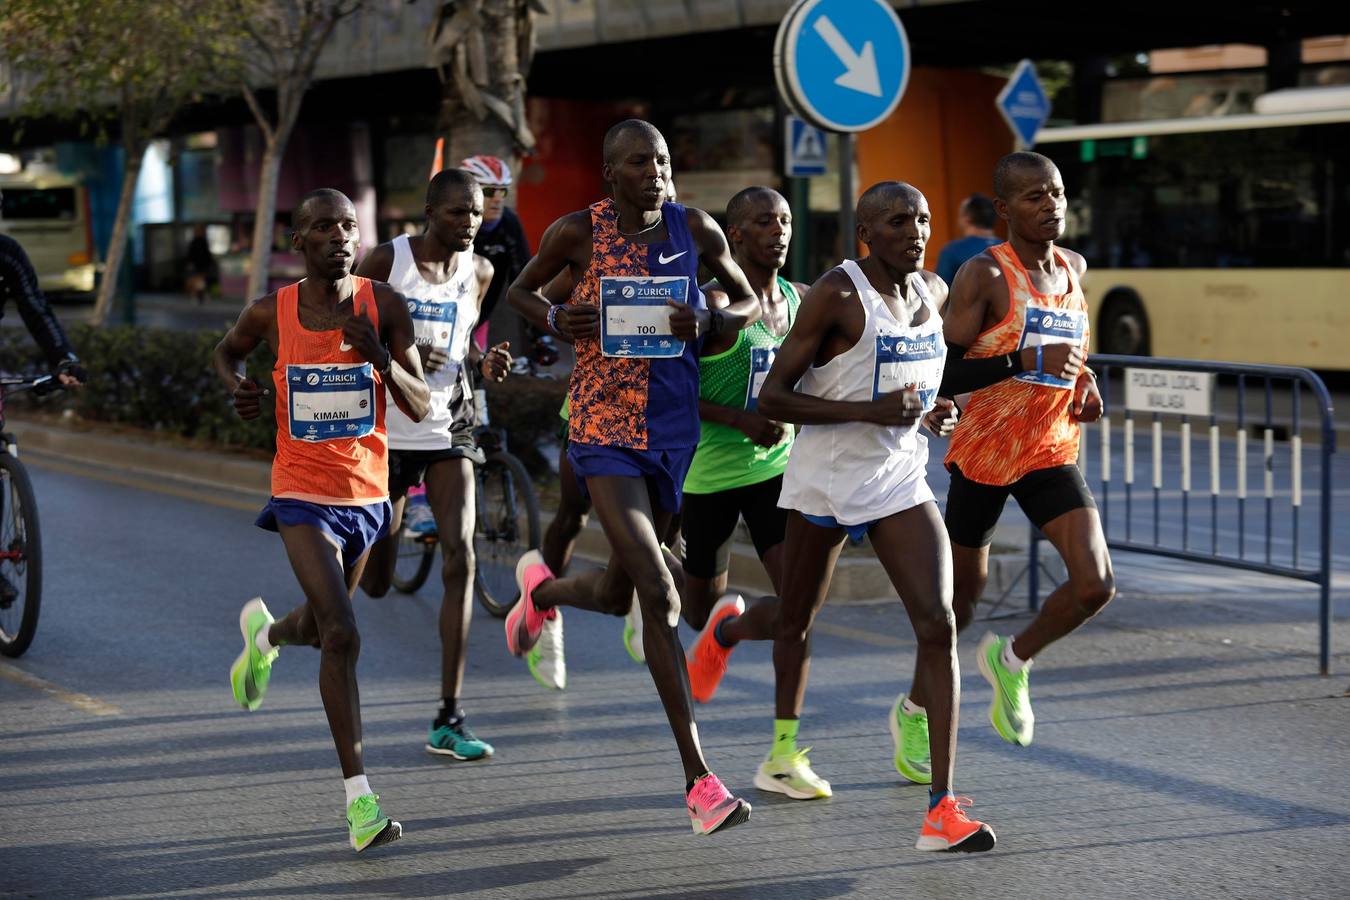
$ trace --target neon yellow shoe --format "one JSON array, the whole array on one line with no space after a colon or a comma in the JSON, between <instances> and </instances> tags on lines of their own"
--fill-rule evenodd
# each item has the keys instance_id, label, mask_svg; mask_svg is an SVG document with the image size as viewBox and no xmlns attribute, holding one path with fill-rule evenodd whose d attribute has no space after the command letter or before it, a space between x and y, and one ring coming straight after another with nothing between
<instances>
[{"instance_id":1,"label":"neon yellow shoe","mask_svg":"<svg viewBox=\"0 0 1350 900\"><path fill-rule=\"evenodd\" d=\"M806 800L832 797L832 790L829 782L817 776L811 768L807 755L809 748L784 757L769 756L760 766L754 778L754 785L761 790L782 793L793 799Z\"/></svg>"},{"instance_id":2,"label":"neon yellow shoe","mask_svg":"<svg viewBox=\"0 0 1350 900\"><path fill-rule=\"evenodd\" d=\"M271 666L278 655L276 647L264 655L257 647L257 634L275 621L260 597L252 598L241 610L239 622L244 641L244 648L230 669L231 688L235 701L242 707L250 711L256 710L261 704L269 683Z\"/></svg>"},{"instance_id":3,"label":"neon yellow shoe","mask_svg":"<svg viewBox=\"0 0 1350 900\"><path fill-rule=\"evenodd\" d=\"M925 712L906 714L902 708L907 695L902 693L896 700L889 717L889 728L895 744L894 764L897 771L909 781L919 784L932 784L932 778L928 720Z\"/></svg>"},{"instance_id":4,"label":"neon yellow shoe","mask_svg":"<svg viewBox=\"0 0 1350 900\"><path fill-rule=\"evenodd\" d=\"M1034 727L1034 716L1029 697L1028 675L1030 662L1019 672L1010 672L1001 661L1004 649L1010 638L999 638L991 633L982 639L977 649L977 661L981 672L993 689L994 695L990 708L990 721L1003 739L1010 743L1026 746L1032 742Z\"/></svg>"},{"instance_id":5,"label":"neon yellow shoe","mask_svg":"<svg viewBox=\"0 0 1350 900\"><path fill-rule=\"evenodd\" d=\"M402 835L401 823L392 820L383 814L378 804L378 795L371 793L358 797L350 803L347 809L347 821L351 845L358 853L370 847L390 843L399 839Z\"/></svg>"}]
</instances>

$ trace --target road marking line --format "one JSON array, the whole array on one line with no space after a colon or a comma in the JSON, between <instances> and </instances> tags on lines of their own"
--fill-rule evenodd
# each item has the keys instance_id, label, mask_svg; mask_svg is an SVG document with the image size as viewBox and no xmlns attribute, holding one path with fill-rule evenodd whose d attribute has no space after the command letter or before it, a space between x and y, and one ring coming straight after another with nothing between
<instances>
[{"instance_id":1,"label":"road marking line","mask_svg":"<svg viewBox=\"0 0 1350 900\"><path fill-rule=\"evenodd\" d=\"M68 690L56 684L24 671L8 663L0 663L0 677L32 689L46 693L60 701L97 716L114 716L123 714L120 708L97 699L88 695Z\"/></svg>"},{"instance_id":2,"label":"road marking line","mask_svg":"<svg viewBox=\"0 0 1350 900\"><path fill-rule=\"evenodd\" d=\"M79 477L83 477L168 495L183 499L234 509L257 512L267 501L261 494L258 500L253 501L217 496L207 493L208 489L199 492L190 488L150 480L145 478L99 470L96 463L71 464L63 459L30 450L23 455L24 462L37 468Z\"/></svg>"}]
</instances>

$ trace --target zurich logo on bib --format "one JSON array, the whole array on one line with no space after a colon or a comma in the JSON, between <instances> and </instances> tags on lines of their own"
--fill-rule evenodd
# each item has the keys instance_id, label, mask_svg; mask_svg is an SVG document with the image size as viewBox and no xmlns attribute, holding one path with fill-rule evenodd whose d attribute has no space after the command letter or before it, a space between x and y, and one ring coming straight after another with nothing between
<instances>
[{"instance_id":1,"label":"zurich logo on bib","mask_svg":"<svg viewBox=\"0 0 1350 900\"><path fill-rule=\"evenodd\" d=\"M1087 328L1087 316L1084 310L1049 307L1028 303L1026 307L1025 323L1018 349L1055 344L1082 345ZM1029 371L1014 376L1020 381L1062 389L1072 388L1074 382L1048 373Z\"/></svg>"},{"instance_id":2,"label":"zurich logo on bib","mask_svg":"<svg viewBox=\"0 0 1350 900\"><path fill-rule=\"evenodd\" d=\"M926 334L902 336L879 334L875 340L875 369L873 399L902 390L911 385L918 390L925 410L931 409L935 400L945 358L946 348L940 332L935 331Z\"/></svg>"},{"instance_id":3,"label":"zurich logo on bib","mask_svg":"<svg viewBox=\"0 0 1350 900\"><path fill-rule=\"evenodd\" d=\"M458 302L438 302L410 299L407 304L413 321L415 342L419 345L448 350L451 345L457 320Z\"/></svg>"}]
</instances>

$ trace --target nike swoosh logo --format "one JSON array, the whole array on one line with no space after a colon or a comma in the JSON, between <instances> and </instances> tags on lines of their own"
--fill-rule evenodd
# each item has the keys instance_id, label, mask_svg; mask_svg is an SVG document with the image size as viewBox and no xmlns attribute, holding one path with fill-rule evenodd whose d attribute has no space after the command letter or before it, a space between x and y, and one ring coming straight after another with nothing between
<instances>
[{"instance_id":1,"label":"nike swoosh logo","mask_svg":"<svg viewBox=\"0 0 1350 900\"><path fill-rule=\"evenodd\" d=\"M941 820L935 821L931 819L926 819L925 821L927 825L936 831L941 832L944 830Z\"/></svg>"},{"instance_id":2,"label":"nike swoosh logo","mask_svg":"<svg viewBox=\"0 0 1350 900\"><path fill-rule=\"evenodd\" d=\"M668 257L663 253L659 254L658 258L659 264L664 265L669 263L679 258L687 253L689 251L682 251L680 252Z\"/></svg>"},{"instance_id":3,"label":"nike swoosh logo","mask_svg":"<svg viewBox=\"0 0 1350 900\"><path fill-rule=\"evenodd\" d=\"M352 350L352 345L351 345L345 341L342 341L339 346L340 352L346 352Z\"/></svg>"}]
</instances>

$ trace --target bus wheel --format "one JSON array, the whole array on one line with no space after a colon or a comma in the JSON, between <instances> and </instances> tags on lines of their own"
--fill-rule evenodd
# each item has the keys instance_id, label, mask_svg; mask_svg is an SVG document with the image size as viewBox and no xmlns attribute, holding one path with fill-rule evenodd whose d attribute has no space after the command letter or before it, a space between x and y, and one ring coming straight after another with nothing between
<instances>
[{"instance_id":1,"label":"bus wheel","mask_svg":"<svg viewBox=\"0 0 1350 900\"><path fill-rule=\"evenodd\" d=\"M1147 317L1138 296L1133 290L1117 289L1106 296L1098 324L1099 334L1098 345L1103 353L1123 355L1150 356L1150 335Z\"/></svg>"}]
</instances>

